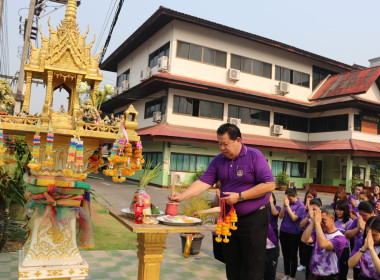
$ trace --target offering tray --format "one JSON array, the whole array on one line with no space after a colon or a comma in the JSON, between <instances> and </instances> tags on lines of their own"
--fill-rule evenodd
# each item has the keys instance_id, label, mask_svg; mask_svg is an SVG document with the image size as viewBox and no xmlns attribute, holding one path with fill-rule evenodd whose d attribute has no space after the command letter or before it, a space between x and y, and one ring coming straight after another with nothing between
<instances>
[{"instance_id":1,"label":"offering tray","mask_svg":"<svg viewBox=\"0 0 380 280\"><path fill-rule=\"evenodd\" d=\"M129 218L133 219L135 218L135 214L129 209L131 208L124 208L120 210L123 214L124 214ZM158 217L163 215L164 213L164 212L160 210L160 214L156 214L146 215L146 217Z\"/></svg>"},{"instance_id":2,"label":"offering tray","mask_svg":"<svg viewBox=\"0 0 380 280\"><path fill-rule=\"evenodd\" d=\"M162 223L167 225L178 226L187 226L200 224L202 222L201 219L196 218L192 217L182 216L176 216L164 215L166 216L161 216L156 218L158 221Z\"/></svg>"}]
</instances>

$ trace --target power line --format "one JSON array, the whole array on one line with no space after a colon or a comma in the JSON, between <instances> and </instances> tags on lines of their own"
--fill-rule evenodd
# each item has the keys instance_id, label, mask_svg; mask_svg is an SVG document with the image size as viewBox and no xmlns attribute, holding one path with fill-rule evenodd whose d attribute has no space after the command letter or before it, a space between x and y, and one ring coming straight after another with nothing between
<instances>
[{"instance_id":1,"label":"power line","mask_svg":"<svg viewBox=\"0 0 380 280\"><path fill-rule=\"evenodd\" d=\"M103 59L110 41L112 34L114 28L118 19L118 17L120 13L121 9L123 5L124 0L120 0L119 3L117 10L114 17L113 21L111 25L110 30L105 43L103 51L99 59L99 65L102 63Z\"/></svg>"},{"instance_id":2,"label":"power line","mask_svg":"<svg viewBox=\"0 0 380 280\"><path fill-rule=\"evenodd\" d=\"M100 44L102 38L104 34L106 28L110 19L110 17L116 5L116 0L114 0L114 2L111 12L110 10L112 5L112 1L110 4L107 12L106 15L105 19L103 23L101 31L99 36L95 47L95 51L94 52L96 53Z\"/></svg>"}]
</instances>

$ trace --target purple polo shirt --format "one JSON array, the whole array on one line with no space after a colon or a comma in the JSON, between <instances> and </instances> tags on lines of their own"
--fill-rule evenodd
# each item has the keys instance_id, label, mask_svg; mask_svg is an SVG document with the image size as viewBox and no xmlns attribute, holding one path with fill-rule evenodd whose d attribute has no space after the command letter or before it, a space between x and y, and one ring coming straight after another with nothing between
<instances>
[{"instance_id":1,"label":"purple polo shirt","mask_svg":"<svg viewBox=\"0 0 380 280\"><path fill-rule=\"evenodd\" d=\"M287 209L285 209L285 214L283 220L281 224L280 231L293 234L299 234L300 232L300 222L305 210L305 207L303 203L298 199L295 203L290 203L289 206L294 214L298 216L299 217L296 221L292 221L292 220L289 215Z\"/></svg>"},{"instance_id":2,"label":"purple polo shirt","mask_svg":"<svg viewBox=\"0 0 380 280\"><path fill-rule=\"evenodd\" d=\"M206 171L202 175L199 180L207 184L212 185L216 183L219 179L221 182L221 198L225 197L224 192L232 192L239 193L247 190L261 183L274 182L274 178L267 162L264 156L259 150L247 147L243 144L239 154L235 159L231 160L226 157L222 154L217 155L210 163ZM270 195L269 193L261 197L253 199L249 199L239 202L234 205L238 216L246 215L258 209L269 202ZM229 206L226 205L227 211L229 211Z\"/></svg>"},{"instance_id":3,"label":"purple polo shirt","mask_svg":"<svg viewBox=\"0 0 380 280\"><path fill-rule=\"evenodd\" d=\"M351 225L353 222L354 221L350 218L345 224L343 221L344 220L336 219L334 223L336 228L344 235L346 231ZM350 243L348 239L345 247L348 248L350 245Z\"/></svg>"},{"instance_id":4,"label":"purple polo shirt","mask_svg":"<svg viewBox=\"0 0 380 280\"><path fill-rule=\"evenodd\" d=\"M339 273L339 259L344 249L347 240L342 233L338 230L332 233L324 233L326 239L332 243L334 250L329 250L321 248L318 243L315 230L310 234L314 244L315 244L310 260L310 271L315 275L322 276L326 276Z\"/></svg>"},{"instance_id":5,"label":"purple polo shirt","mask_svg":"<svg viewBox=\"0 0 380 280\"><path fill-rule=\"evenodd\" d=\"M351 203L351 198L353 198L356 202L357 207L359 204L359 199L357 199L355 198L355 194L351 194L350 196L349 194L348 200L349 206L350 204L353 208L353 205Z\"/></svg>"},{"instance_id":6,"label":"purple polo shirt","mask_svg":"<svg viewBox=\"0 0 380 280\"><path fill-rule=\"evenodd\" d=\"M270 214L270 220L269 222L273 230L276 229L278 229L278 216L280 215L274 216L271 211ZM281 211L281 207L277 206L274 207L280 212Z\"/></svg>"},{"instance_id":7,"label":"purple polo shirt","mask_svg":"<svg viewBox=\"0 0 380 280\"><path fill-rule=\"evenodd\" d=\"M357 253L363 244L363 232L360 231L354 238L353 236L354 241L354 245L351 252L350 257ZM351 224L351 225L346 228L346 232L348 230L351 230L357 227L358 219L357 217ZM354 267L359 268L359 264L358 264Z\"/></svg>"},{"instance_id":8,"label":"purple polo shirt","mask_svg":"<svg viewBox=\"0 0 380 280\"><path fill-rule=\"evenodd\" d=\"M269 224L268 228L267 237L267 242L266 249L270 249L278 246L278 240L270 224Z\"/></svg>"},{"instance_id":9,"label":"purple polo shirt","mask_svg":"<svg viewBox=\"0 0 380 280\"><path fill-rule=\"evenodd\" d=\"M360 265L360 274L368 278L379 280L380 279L380 275L378 274L373 262L370 251L368 250L367 249L360 259L359 263ZM380 252L380 246L374 246L376 253L378 256Z\"/></svg>"}]
</instances>

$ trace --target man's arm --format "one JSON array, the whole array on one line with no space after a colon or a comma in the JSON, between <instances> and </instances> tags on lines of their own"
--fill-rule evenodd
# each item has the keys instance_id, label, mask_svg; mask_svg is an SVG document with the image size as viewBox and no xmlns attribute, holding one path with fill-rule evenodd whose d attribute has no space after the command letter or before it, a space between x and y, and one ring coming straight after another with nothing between
<instances>
[{"instance_id":1,"label":"man's arm","mask_svg":"<svg viewBox=\"0 0 380 280\"><path fill-rule=\"evenodd\" d=\"M198 195L204 192L212 186L199 180L198 180L194 182L185 190L185 191L180 194L178 193L174 193L173 195L169 195L169 200L174 200L172 201L180 202L189 199Z\"/></svg>"},{"instance_id":2,"label":"man's arm","mask_svg":"<svg viewBox=\"0 0 380 280\"><path fill-rule=\"evenodd\" d=\"M275 188L275 183L273 182L265 182L267 183L262 183L258 184L247 190L242 192L241 194L245 200L256 198L263 196L268 193L272 192ZM226 202L230 205L237 203L239 199L239 193L233 192L225 192L222 194L228 195L226 198Z\"/></svg>"},{"instance_id":3,"label":"man's arm","mask_svg":"<svg viewBox=\"0 0 380 280\"><path fill-rule=\"evenodd\" d=\"M321 225L316 223L315 227L316 231L316 235L317 241L320 247L325 249L328 250L334 250L333 244L328 240L327 239L322 230Z\"/></svg>"},{"instance_id":4,"label":"man's arm","mask_svg":"<svg viewBox=\"0 0 380 280\"><path fill-rule=\"evenodd\" d=\"M304 243L313 243L313 239L311 238L311 234L314 228L314 224L312 221L308 226L303 233L301 237L301 241Z\"/></svg>"}]
</instances>

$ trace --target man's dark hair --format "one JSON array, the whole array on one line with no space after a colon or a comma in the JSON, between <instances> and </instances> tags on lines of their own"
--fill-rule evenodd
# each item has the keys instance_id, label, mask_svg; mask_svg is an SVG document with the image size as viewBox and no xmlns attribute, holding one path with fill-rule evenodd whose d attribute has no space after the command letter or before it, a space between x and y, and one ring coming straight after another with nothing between
<instances>
[{"instance_id":1,"label":"man's dark hair","mask_svg":"<svg viewBox=\"0 0 380 280\"><path fill-rule=\"evenodd\" d=\"M295 188L287 188L285 191L285 195L292 196L290 197L295 197L297 196L297 192Z\"/></svg>"},{"instance_id":2,"label":"man's dark hair","mask_svg":"<svg viewBox=\"0 0 380 280\"><path fill-rule=\"evenodd\" d=\"M241 138L241 134L240 130L236 125L228 123L224 123L226 124L222 124L217 130L217 135L223 135L226 133L228 133L230 139L232 140L236 140L238 137Z\"/></svg>"},{"instance_id":3,"label":"man's dark hair","mask_svg":"<svg viewBox=\"0 0 380 280\"><path fill-rule=\"evenodd\" d=\"M365 185L362 183L360 183L355 186L357 187L362 187L363 191L365 189Z\"/></svg>"},{"instance_id":4,"label":"man's dark hair","mask_svg":"<svg viewBox=\"0 0 380 280\"><path fill-rule=\"evenodd\" d=\"M318 207L322 207L322 202L320 198L318 197L315 198L310 201L310 205L317 205Z\"/></svg>"},{"instance_id":5,"label":"man's dark hair","mask_svg":"<svg viewBox=\"0 0 380 280\"><path fill-rule=\"evenodd\" d=\"M366 213L371 214L373 212L375 212L375 206L374 202L370 201L363 201L359 203L358 207L358 211L362 211Z\"/></svg>"}]
</instances>

